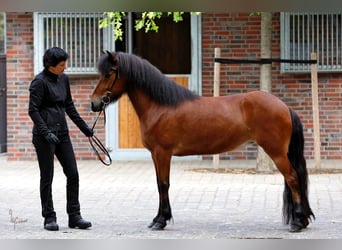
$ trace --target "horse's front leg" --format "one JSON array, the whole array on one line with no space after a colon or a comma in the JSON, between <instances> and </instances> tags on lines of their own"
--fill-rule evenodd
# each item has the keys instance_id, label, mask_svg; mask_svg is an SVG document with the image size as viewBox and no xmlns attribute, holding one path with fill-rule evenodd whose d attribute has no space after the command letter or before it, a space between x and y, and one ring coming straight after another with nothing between
<instances>
[{"instance_id":1,"label":"horse's front leg","mask_svg":"<svg viewBox=\"0 0 342 250\"><path fill-rule=\"evenodd\" d=\"M150 224L149 227L153 230L160 230L164 229L168 222L172 217L171 208L169 200L169 194L168 194L170 183L169 185L170 166L171 158L171 154L170 154L163 150L156 150L152 152L152 156L155 168L159 195L159 207L158 212L156 216Z\"/></svg>"}]
</instances>

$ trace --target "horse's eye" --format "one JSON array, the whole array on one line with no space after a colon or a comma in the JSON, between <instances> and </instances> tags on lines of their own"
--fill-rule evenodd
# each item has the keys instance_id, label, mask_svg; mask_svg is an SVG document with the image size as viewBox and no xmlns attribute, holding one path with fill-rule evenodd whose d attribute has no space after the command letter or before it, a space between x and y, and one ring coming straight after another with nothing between
<instances>
[{"instance_id":1,"label":"horse's eye","mask_svg":"<svg viewBox=\"0 0 342 250\"><path fill-rule=\"evenodd\" d=\"M104 78L108 80L111 76L112 75L108 73L104 75Z\"/></svg>"}]
</instances>

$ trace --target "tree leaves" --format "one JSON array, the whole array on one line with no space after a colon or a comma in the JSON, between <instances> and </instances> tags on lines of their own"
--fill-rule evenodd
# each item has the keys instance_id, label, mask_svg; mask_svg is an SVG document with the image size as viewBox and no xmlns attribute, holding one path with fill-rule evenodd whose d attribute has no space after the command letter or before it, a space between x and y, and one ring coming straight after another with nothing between
<instances>
[{"instance_id":1,"label":"tree leaves","mask_svg":"<svg viewBox=\"0 0 342 250\"><path fill-rule=\"evenodd\" d=\"M156 20L160 19L164 15L168 16L172 16L173 21L177 23L183 21L183 16L184 12L142 12L140 18L136 19L134 27L136 31L143 29L147 32L152 31L158 32L159 27ZM122 42L124 32L122 29L122 24L124 19L128 14L125 12L104 12L104 17L100 21L99 27L104 28L112 25L114 30L114 40L121 40ZM190 14L198 14L201 12L193 12Z\"/></svg>"},{"instance_id":2,"label":"tree leaves","mask_svg":"<svg viewBox=\"0 0 342 250\"><path fill-rule=\"evenodd\" d=\"M114 40L122 40L123 38L122 21L126 14L125 12L104 12L104 16L100 21L99 27L102 28L104 28L108 26L113 25L114 33Z\"/></svg>"}]
</instances>

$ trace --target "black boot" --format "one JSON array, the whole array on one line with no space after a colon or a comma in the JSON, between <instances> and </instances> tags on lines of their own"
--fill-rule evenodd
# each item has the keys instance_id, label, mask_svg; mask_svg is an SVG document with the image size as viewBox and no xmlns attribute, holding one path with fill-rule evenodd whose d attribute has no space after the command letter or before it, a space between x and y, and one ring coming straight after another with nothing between
<instances>
[{"instance_id":1,"label":"black boot","mask_svg":"<svg viewBox=\"0 0 342 250\"><path fill-rule=\"evenodd\" d=\"M44 223L44 229L50 231L58 231L59 229L59 227L57 223L56 222L56 218L45 218Z\"/></svg>"},{"instance_id":2,"label":"black boot","mask_svg":"<svg viewBox=\"0 0 342 250\"><path fill-rule=\"evenodd\" d=\"M91 222L85 220L80 216L82 215L77 215L73 216L69 216L69 227L72 228L86 229L92 226Z\"/></svg>"}]
</instances>

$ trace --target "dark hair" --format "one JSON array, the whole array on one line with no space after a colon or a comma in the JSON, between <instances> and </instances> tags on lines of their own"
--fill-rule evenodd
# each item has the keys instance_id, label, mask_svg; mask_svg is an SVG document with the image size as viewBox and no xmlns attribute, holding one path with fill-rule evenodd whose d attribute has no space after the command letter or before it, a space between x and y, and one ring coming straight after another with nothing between
<instances>
[{"instance_id":1,"label":"dark hair","mask_svg":"<svg viewBox=\"0 0 342 250\"><path fill-rule=\"evenodd\" d=\"M45 51L43 58L43 65L45 69L49 68L50 66L54 67L59 63L62 61L66 61L68 58L69 57L67 53L62 49L58 47L53 47Z\"/></svg>"}]
</instances>

